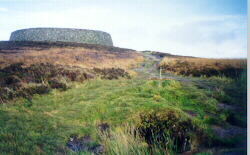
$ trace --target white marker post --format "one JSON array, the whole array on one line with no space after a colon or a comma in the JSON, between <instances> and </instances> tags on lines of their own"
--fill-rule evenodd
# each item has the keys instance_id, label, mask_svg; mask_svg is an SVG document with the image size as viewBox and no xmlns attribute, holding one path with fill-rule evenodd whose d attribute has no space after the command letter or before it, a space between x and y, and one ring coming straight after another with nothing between
<instances>
[{"instance_id":1,"label":"white marker post","mask_svg":"<svg viewBox=\"0 0 250 155\"><path fill-rule=\"evenodd\" d=\"M162 67L160 67L160 81L162 78Z\"/></svg>"}]
</instances>

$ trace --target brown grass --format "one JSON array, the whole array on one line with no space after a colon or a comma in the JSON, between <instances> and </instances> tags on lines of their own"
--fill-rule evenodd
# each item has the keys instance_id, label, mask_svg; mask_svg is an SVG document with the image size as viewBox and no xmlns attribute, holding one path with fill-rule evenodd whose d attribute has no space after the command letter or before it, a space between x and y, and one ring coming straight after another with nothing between
<instances>
[{"instance_id":1,"label":"brown grass","mask_svg":"<svg viewBox=\"0 0 250 155\"><path fill-rule=\"evenodd\" d=\"M247 59L219 59L203 58L199 58L181 57L176 58L170 57L172 58L166 57L164 57L160 64L161 66L166 65L175 65L179 63L179 64L184 63L188 63L191 65L195 65L193 66L199 67L210 66L210 67L219 69L228 66L232 66L238 68L242 67L246 67Z\"/></svg>"},{"instance_id":2,"label":"brown grass","mask_svg":"<svg viewBox=\"0 0 250 155\"><path fill-rule=\"evenodd\" d=\"M247 59L218 59L200 58L180 57L164 57L162 61L161 61L159 65L166 71L173 72L179 75L185 75L190 76L190 75L194 76L198 76L205 75L209 77L212 76L219 76L223 75L235 78L242 70L246 69L247 65Z\"/></svg>"},{"instance_id":3,"label":"brown grass","mask_svg":"<svg viewBox=\"0 0 250 155\"><path fill-rule=\"evenodd\" d=\"M78 44L64 43L53 43L48 44L36 42L27 42L21 43L20 41L17 45L15 42L0 42L0 67L2 68L10 65L11 64L18 63L22 62L26 66L37 63L48 63L75 66L86 68L121 68L126 69L139 63L143 61L143 56L139 52L127 49L123 49L115 47L111 47L99 45Z\"/></svg>"}]
</instances>

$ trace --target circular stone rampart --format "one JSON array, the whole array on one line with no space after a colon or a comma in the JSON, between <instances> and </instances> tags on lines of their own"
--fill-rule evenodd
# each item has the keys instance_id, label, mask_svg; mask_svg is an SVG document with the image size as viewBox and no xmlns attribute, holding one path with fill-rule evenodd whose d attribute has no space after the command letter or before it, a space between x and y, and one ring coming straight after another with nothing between
<instances>
[{"instance_id":1,"label":"circular stone rampart","mask_svg":"<svg viewBox=\"0 0 250 155\"><path fill-rule=\"evenodd\" d=\"M25 29L19 30L12 32L10 37L10 41L41 41L58 42L56 41L65 42L85 43L92 44L97 44L104 45L113 46L113 44L112 39L110 34L105 32L92 30L80 29L60 28L31 28L29 29Z\"/></svg>"}]
</instances>

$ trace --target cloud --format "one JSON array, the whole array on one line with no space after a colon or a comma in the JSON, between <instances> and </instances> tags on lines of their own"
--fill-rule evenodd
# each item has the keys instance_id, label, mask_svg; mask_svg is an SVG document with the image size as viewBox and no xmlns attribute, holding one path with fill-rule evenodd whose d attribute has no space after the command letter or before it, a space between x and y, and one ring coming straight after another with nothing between
<instances>
[{"instance_id":1,"label":"cloud","mask_svg":"<svg viewBox=\"0 0 250 155\"><path fill-rule=\"evenodd\" d=\"M12 12L1 17L1 21L5 21L1 24L1 29L4 30L9 30L8 32L14 31L20 29L30 28L35 27L47 27L70 28L74 28L89 29L107 31L102 27L108 27L106 23L112 24L112 22L108 21L107 20L107 19L109 13L109 9L107 9L96 7L80 7L82 8L74 9L69 9L61 11L52 11L34 12L36 13L30 12Z\"/></svg>"},{"instance_id":2,"label":"cloud","mask_svg":"<svg viewBox=\"0 0 250 155\"><path fill-rule=\"evenodd\" d=\"M146 6L142 5L139 10L136 6L132 7L126 6L128 7L119 6L118 8L110 7L91 6L79 7L75 9L63 9L38 12L14 12L8 11L5 16L1 16L1 20L4 21L1 25L1 37L6 36L6 34L19 29L35 27L52 27L75 28L91 29L105 31L111 34L115 46L134 49L137 50L151 50L189 56L208 57L218 58L227 57L247 57L247 19L245 16L235 15L202 15L191 10L196 8L192 5L188 6L188 7L181 4L177 5L172 1L168 2L164 3L165 7L151 7L151 5Z\"/></svg>"},{"instance_id":3,"label":"cloud","mask_svg":"<svg viewBox=\"0 0 250 155\"><path fill-rule=\"evenodd\" d=\"M165 46L160 45L164 51L164 49L169 53L185 55L204 57L218 58L227 57L247 57L247 47L246 49L247 42L246 37L247 31L247 27L241 26L247 23L245 18L241 16L223 16L205 17L207 16L200 17L196 17L191 17L187 20L180 24L167 28L163 33L159 34L159 38L161 38L161 41L166 43Z\"/></svg>"},{"instance_id":4,"label":"cloud","mask_svg":"<svg viewBox=\"0 0 250 155\"><path fill-rule=\"evenodd\" d=\"M0 12L5 12L10 11L6 8L0 7Z\"/></svg>"},{"instance_id":5,"label":"cloud","mask_svg":"<svg viewBox=\"0 0 250 155\"><path fill-rule=\"evenodd\" d=\"M0 31L0 36L3 38L8 38L3 40L4 39L0 39L0 41L5 41L9 40L10 34L12 32L4 31Z\"/></svg>"},{"instance_id":6,"label":"cloud","mask_svg":"<svg viewBox=\"0 0 250 155\"><path fill-rule=\"evenodd\" d=\"M201 21L197 22L189 22L185 23L180 26L172 27L169 31L165 33L165 36L169 37L171 39L184 43L190 44L194 44L202 42L212 42L216 44L219 44L223 42L223 41L230 40L234 39L236 34L235 34L234 30L229 27L226 27L224 22L218 21ZM221 29L222 26L225 29Z\"/></svg>"}]
</instances>

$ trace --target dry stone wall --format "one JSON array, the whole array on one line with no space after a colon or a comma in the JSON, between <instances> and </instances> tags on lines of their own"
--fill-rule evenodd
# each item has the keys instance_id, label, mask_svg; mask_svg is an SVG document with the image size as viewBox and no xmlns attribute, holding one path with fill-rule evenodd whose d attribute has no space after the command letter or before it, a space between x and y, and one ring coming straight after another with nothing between
<instances>
[{"instance_id":1,"label":"dry stone wall","mask_svg":"<svg viewBox=\"0 0 250 155\"><path fill-rule=\"evenodd\" d=\"M110 34L105 32L92 30L80 29L60 28L32 28L28 29L25 29L19 30L12 32L10 37L10 41L46 41L55 42L59 41L64 42L71 42L80 43L97 44L104 45L113 46L113 44L112 39Z\"/></svg>"}]
</instances>

